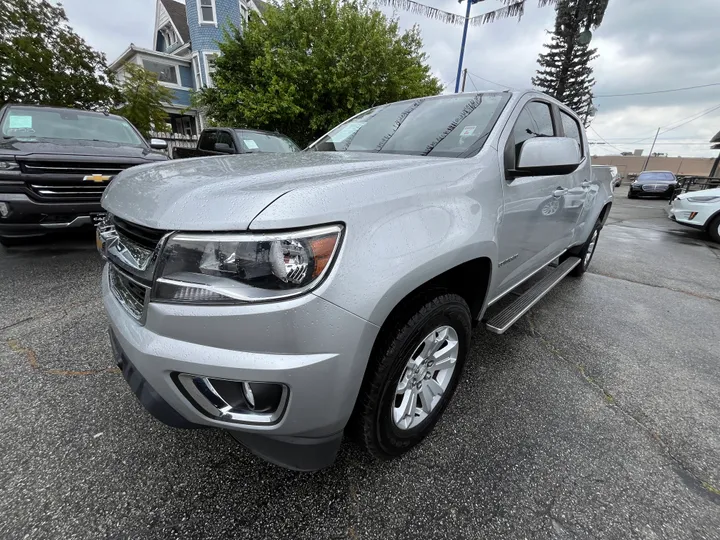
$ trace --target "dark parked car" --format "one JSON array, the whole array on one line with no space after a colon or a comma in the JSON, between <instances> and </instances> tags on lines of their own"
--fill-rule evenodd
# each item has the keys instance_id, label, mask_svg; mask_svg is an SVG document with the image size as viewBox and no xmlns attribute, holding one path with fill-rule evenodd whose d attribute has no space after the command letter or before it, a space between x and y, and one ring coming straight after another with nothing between
<instances>
[{"instance_id":1,"label":"dark parked car","mask_svg":"<svg viewBox=\"0 0 720 540\"><path fill-rule=\"evenodd\" d=\"M151 151L168 147L162 140L152 140L149 144L127 120L119 116L73 109L15 105L8 105L0 109L0 243L5 246L21 244L26 238L45 235L50 232L93 225L95 219L103 214L100 199L108 183L121 171L133 166L167 160L167 156Z\"/></svg>"},{"instance_id":2,"label":"dark parked car","mask_svg":"<svg viewBox=\"0 0 720 540\"><path fill-rule=\"evenodd\" d=\"M639 174L636 180L630 186L628 193L628 198L635 198L645 196L664 197L662 198L672 199L674 193L679 186L676 176L672 172L666 171L646 171Z\"/></svg>"},{"instance_id":3,"label":"dark parked car","mask_svg":"<svg viewBox=\"0 0 720 540\"><path fill-rule=\"evenodd\" d=\"M300 151L299 147L288 137L279 133L256 130L225 128L209 128L202 131L197 148L174 148L173 153L173 159L232 154L265 153L290 153Z\"/></svg>"}]
</instances>

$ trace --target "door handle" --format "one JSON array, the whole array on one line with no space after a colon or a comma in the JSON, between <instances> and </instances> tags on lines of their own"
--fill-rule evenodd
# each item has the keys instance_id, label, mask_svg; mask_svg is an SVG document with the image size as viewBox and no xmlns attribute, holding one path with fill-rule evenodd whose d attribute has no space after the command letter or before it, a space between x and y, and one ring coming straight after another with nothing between
<instances>
[{"instance_id":1,"label":"door handle","mask_svg":"<svg viewBox=\"0 0 720 540\"><path fill-rule=\"evenodd\" d=\"M589 188L591 186L591 182L590 182L586 180L582 182L581 186L584 188Z\"/></svg>"},{"instance_id":2,"label":"door handle","mask_svg":"<svg viewBox=\"0 0 720 540\"><path fill-rule=\"evenodd\" d=\"M569 190L567 188L563 188L559 187L553 192L553 196L557 198L558 198L566 194Z\"/></svg>"}]
</instances>

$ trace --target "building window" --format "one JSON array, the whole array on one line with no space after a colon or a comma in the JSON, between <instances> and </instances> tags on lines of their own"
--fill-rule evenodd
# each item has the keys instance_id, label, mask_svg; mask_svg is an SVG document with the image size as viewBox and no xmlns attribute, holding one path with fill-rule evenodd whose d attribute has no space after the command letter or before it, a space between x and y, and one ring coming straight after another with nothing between
<instances>
[{"instance_id":1,"label":"building window","mask_svg":"<svg viewBox=\"0 0 720 540\"><path fill-rule=\"evenodd\" d=\"M214 86L213 81L213 76L216 70L216 60L219 55L216 53L205 53L205 60L206 80L207 86L210 87Z\"/></svg>"},{"instance_id":2,"label":"building window","mask_svg":"<svg viewBox=\"0 0 720 540\"><path fill-rule=\"evenodd\" d=\"M199 8L200 22L208 24L216 24L215 7L215 0L199 0L198 4Z\"/></svg>"},{"instance_id":3,"label":"building window","mask_svg":"<svg viewBox=\"0 0 720 540\"><path fill-rule=\"evenodd\" d=\"M249 19L249 11L247 6L244 1L245 0L240 0L240 8L241 20L245 23L247 23Z\"/></svg>"},{"instance_id":4,"label":"building window","mask_svg":"<svg viewBox=\"0 0 720 540\"><path fill-rule=\"evenodd\" d=\"M176 85L179 84L178 70L176 66L145 59L142 59L143 67L147 70L157 74L159 81Z\"/></svg>"},{"instance_id":5,"label":"building window","mask_svg":"<svg viewBox=\"0 0 720 540\"><path fill-rule=\"evenodd\" d=\"M168 50L178 43L178 39L173 29L169 26L164 26L160 31L164 39L165 46L165 50Z\"/></svg>"},{"instance_id":6,"label":"building window","mask_svg":"<svg viewBox=\"0 0 720 540\"><path fill-rule=\"evenodd\" d=\"M202 89L203 86L200 67L199 58L197 55L193 55L192 62L195 80L195 89L198 90Z\"/></svg>"}]
</instances>

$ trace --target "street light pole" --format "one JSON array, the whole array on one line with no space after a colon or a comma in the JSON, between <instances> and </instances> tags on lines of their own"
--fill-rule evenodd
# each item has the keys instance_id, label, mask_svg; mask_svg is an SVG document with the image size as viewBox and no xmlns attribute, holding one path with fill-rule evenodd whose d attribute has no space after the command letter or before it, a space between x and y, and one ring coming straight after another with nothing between
<instances>
[{"instance_id":1,"label":"street light pole","mask_svg":"<svg viewBox=\"0 0 720 540\"><path fill-rule=\"evenodd\" d=\"M456 80L455 89L455 93L459 93L460 80L462 69L464 53L469 22L471 6L474 0L466 0L467 4L466 14L465 19L462 38L459 60Z\"/></svg>"}]
</instances>

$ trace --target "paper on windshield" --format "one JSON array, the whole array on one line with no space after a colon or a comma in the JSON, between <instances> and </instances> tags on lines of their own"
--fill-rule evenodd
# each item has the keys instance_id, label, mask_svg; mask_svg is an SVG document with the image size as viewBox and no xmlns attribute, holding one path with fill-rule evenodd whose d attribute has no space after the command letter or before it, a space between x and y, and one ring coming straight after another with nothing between
<instances>
[{"instance_id":1,"label":"paper on windshield","mask_svg":"<svg viewBox=\"0 0 720 540\"><path fill-rule=\"evenodd\" d=\"M9 116L9 129L32 129L33 122L32 124L33 116Z\"/></svg>"},{"instance_id":2,"label":"paper on windshield","mask_svg":"<svg viewBox=\"0 0 720 540\"><path fill-rule=\"evenodd\" d=\"M251 139L243 139L243 141L247 148L251 150L257 149L259 148L255 141Z\"/></svg>"},{"instance_id":3,"label":"paper on windshield","mask_svg":"<svg viewBox=\"0 0 720 540\"><path fill-rule=\"evenodd\" d=\"M462 131L460 135L462 137L472 136L475 131L477 126L466 126Z\"/></svg>"},{"instance_id":4,"label":"paper on windshield","mask_svg":"<svg viewBox=\"0 0 720 540\"><path fill-rule=\"evenodd\" d=\"M340 142L355 134L366 122L351 122L343 126L341 130L331 136L331 142Z\"/></svg>"}]
</instances>

